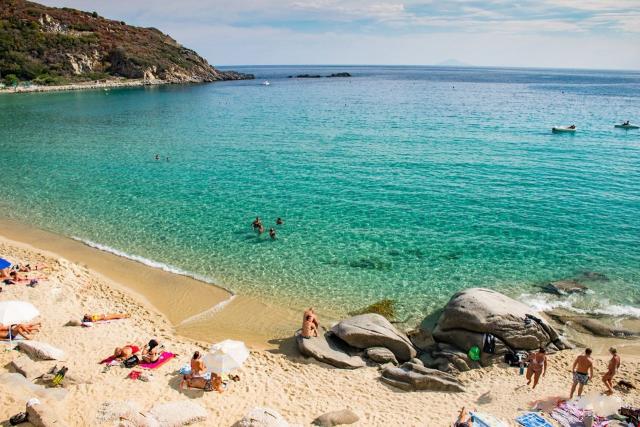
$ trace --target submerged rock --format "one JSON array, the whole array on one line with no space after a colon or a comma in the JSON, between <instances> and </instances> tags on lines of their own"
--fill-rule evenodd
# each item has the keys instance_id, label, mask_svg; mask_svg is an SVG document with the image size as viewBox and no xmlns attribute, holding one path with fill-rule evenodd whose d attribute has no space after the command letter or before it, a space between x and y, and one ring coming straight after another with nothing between
<instances>
[{"instance_id":1,"label":"submerged rock","mask_svg":"<svg viewBox=\"0 0 640 427\"><path fill-rule=\"evenodd\" d=\"M452 375L438 370L427 368L423 366L408 362L399 367L389 367L382 371L382 375L381 380L388 384L406 391L414 391L423 390L453 392L463 392L464 390L462 382Z\"/></svg>"},{"instance_id":2,"label":"submerged rock","mask_svg":"<svg viewBox=\"0 0 640 427\"><path fill-rule=\"evenodd\" d=\"M563 280L559 281L551 282L544 286L544 289L549 292L559 295L567 295L577 293L585 293L588 289L586 286L574 280Z\"/></svg>"},{"instance_id":3,"label":"submerged rock","mask_svg":"<svg viewBox=\"0 0 640 427\"><path fill-rule=\"evenodd\" d=\"M416 351L411 342L406 335L399 331L386 319L382 316L377 314L363 314L343 320L334 326L332 330L338 337L350 345L357 348L362 349L373 347L384 347L390 350L395 356L398 361L405 362L416 357Z\"/></svg>"},{"instance_id":4,"label":"submerged rock","mask_svg":"<svg viewBox=\"0 0 640 427\"><path fill-rule=\"evenodd\" d=\"M303 338L298 331L295 336L299 350L304 356L310 357L338 368L350 369L354 369L366 366L363 358L354 354L356 351L338 338L334 336L331 332L326 333L317 337Z\"/></svg>"}]
</instances>

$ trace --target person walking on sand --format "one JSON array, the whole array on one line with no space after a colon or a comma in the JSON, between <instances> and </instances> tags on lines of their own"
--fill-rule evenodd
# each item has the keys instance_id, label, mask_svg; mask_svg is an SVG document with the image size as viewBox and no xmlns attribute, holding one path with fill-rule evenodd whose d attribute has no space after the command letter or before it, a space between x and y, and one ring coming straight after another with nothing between
<instances>
[{"instance_id":1,"label":"person walking on sand","mask_svg":"<svg viewBox=\"0 0 640 427\"><path fill-rule=\"evenodd\" d=\"M578 396L581 396L584 387L593 376L593 364L591 358L592 351L590 348L586 348L584 354L577 357L572 367L573 379L570 395L570 399L572 399L577 385L578 387Z\"/></svg>"},{"instance_id":2,"label":"person walking on sand","mask_svg":"<svg viewBox=\"0 0 640 427\"><path fill-rule=\"evenodd\" d=\"M528 356L527 362L529 362L526 375L527 385L530 385L533 377L533 384L532 389L535 389L539 381L540 377L546 375L547 365L546 350L541 347L537 353L533 353Z\"/></svg>"},{"instance_id":3,"label":"person walking on sand","mask_svg":"<svg viewBox=\"0 0 640 427\"><path fill-rule=\"evenodd\" d=\"M621 362L620 358L617 354L616 348L612 347L608 350L612 356L611 360L609 361L608 368L607 372L603 375L602 379L604 383L607 388L606 394L610 395L613 394L613 379L619 368Z\"/></svg>"}]
</instances>

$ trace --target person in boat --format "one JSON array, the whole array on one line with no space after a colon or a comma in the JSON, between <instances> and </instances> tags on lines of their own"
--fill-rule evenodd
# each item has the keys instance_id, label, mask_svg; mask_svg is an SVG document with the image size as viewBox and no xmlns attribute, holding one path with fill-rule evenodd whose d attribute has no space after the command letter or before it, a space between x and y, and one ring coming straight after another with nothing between
<instances>
[{"instance_id":1,"label":"person in boat","mask_svg":"<svg viewBox=\"0 0 640 427\"><path fill-rule=\"evenodd\" d=\"M630 125L630 121L628 119L626 122L625 120L622 124L623 126L627 126Z\"/></svg>"},{"instance_id":2,"label":"person in boat","mask_svg":"<svg viewBox=\"0 0 640 427\"><path fill-rule=\"evenodd\" d=\"M567 129L576 129L576 125L571 125L567 127L569 128Z\"/></svg>"},{"instance_id":3,"label":"person in boat","mask_svg":"<svg viewBox=\"0 0 640 427\"><path fill-rule=\"evenodd\" d=\"M540 377L546 375L547 365L546 350L541 347L538 352L529 355L527 359L528 364L526 376L527 381L527 385L530 385L533 378L533 388L534 390L539 381Z\"/></svg>"},{"instance_id":4,"label":"person in boat","mask_svg":"<svg viewBox=\"0 0 640 427\"><path fill-rule=\"evenodd\" d=\"M274 228L272 226L269 231L269 235L272 240L275 240L276 238L276 232Z\"/></svg>"}]
</instances>

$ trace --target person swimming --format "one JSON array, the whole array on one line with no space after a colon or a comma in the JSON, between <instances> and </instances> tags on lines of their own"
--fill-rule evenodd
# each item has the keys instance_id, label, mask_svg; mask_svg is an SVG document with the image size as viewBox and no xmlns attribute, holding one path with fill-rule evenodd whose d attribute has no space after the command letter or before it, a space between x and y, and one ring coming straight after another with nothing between
<instances>
[{"instance_id":1,"label":"person swimming","mask_svg":"<svg viewBox=\"0 0 640 427\"><path fill-rule=\"evenodd\" d=\"M281 217L278 217L276 220L276 225L283 225L284 223L284 222Z\"/></svg>"},{"instance_id":2,"label":"person swimming","mask_svg":"<svg viewBox=\"0 0 640 427\"><path fill-rule=\"evenodd\" d=\"M270 228L269 233L270 238L273 240L277 239L276 238L276 232L274 228Z\"/></svg>"},{"instance_id":3,"label":"person swimming","mask_svg":"<svg viewBox=\"0 0 640 427\"><path fill-rule=\"evenodd\" d=\"M255 220L252 223L252 228L255 229L259 229L262 227L263 227L261 219L260 219L258 215Z\"/></svg>"}]
</instances>

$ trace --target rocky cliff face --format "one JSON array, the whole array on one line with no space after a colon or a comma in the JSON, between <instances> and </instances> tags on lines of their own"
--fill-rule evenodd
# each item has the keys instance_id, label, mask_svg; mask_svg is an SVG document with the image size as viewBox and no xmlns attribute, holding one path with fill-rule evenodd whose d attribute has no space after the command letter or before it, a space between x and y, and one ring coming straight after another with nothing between
<instances>
[{"instance_id":1,"label":"rocky cliff face","mask_svg":"<svg viewBox=\"0 0 640 427\"><path fill-rule=\"evenodd\" d=\"M59 83L63 81L93 80L111 77L118 77L176 82L207 82L225 80L249 79L254 76L230 71L220 71L210 65L194 51L184 47L167 35L154 28L144 28L127 25L123 22L104 19L96 14L67 8L53 8L22 0L0 0L0 73L3 78L12 74L23 80L33 80L39 83Z\"/></svg>"}]
</instances>

